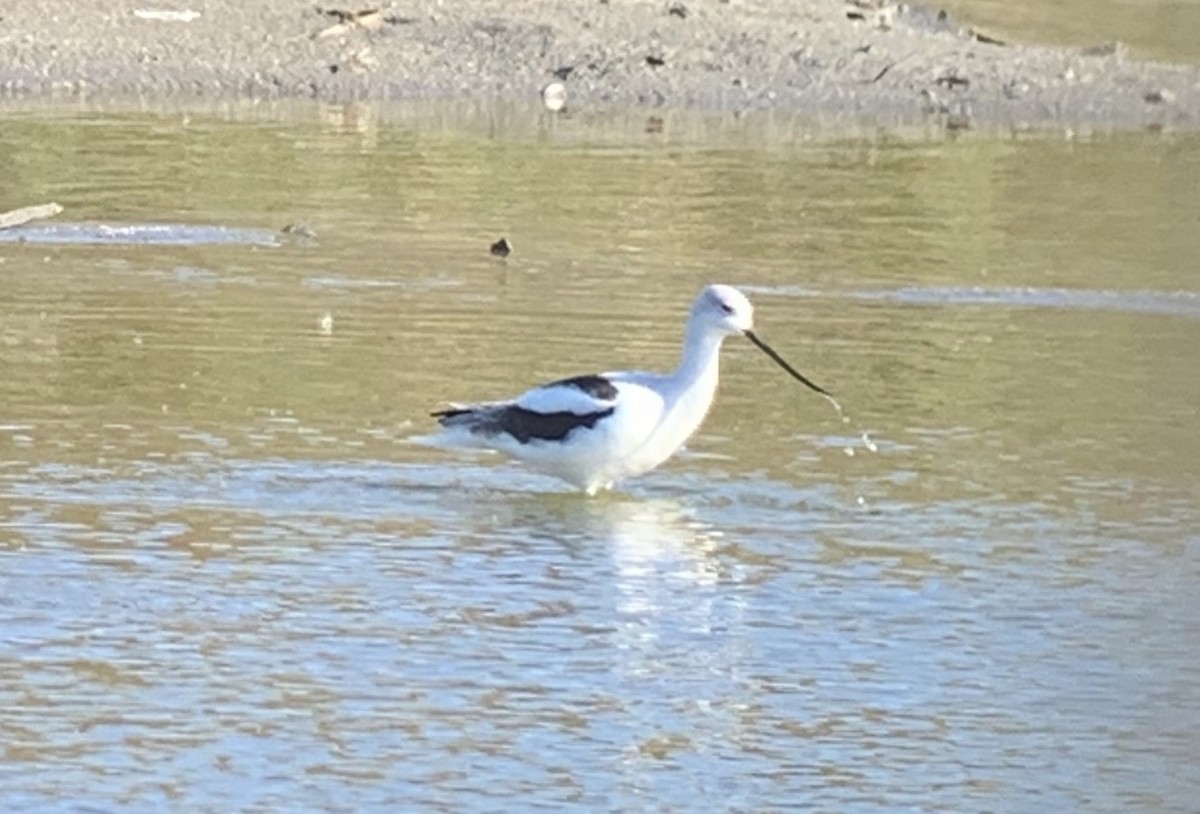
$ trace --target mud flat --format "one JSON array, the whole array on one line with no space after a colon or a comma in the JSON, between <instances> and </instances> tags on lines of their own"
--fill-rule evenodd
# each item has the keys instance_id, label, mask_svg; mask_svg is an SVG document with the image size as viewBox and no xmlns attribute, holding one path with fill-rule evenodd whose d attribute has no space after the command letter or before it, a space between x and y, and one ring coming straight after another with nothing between
<instances>
[{"instance_id":1,"label":"mud flat","mask_svg":"<svg viewBox=\"0 0 1200 814\"><path fill-rule=\"evenodd\" d=\"M563 81L571 108L655 107L728 110L774 109L828 120L886 124L934 119L949 127L1084 127L1104 129L1200 129L1200 66L1159 64L1131 59L1118 42L1068 49L1003 42L929 7L821 0L415 0L372 9L295 0L102 0L87 4L66 0L15 0L0 10L0 97L188 97L313 98L327 101L462 98L535 99L548 82Z\"/></svg>"}]
</instances>

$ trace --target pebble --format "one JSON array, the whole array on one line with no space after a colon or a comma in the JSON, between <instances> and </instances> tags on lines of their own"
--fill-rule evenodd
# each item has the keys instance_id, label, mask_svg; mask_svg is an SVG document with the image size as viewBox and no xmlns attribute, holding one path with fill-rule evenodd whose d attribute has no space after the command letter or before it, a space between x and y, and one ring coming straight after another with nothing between
<instances>
[{"instance_id":1,"label":"pebble","mask_svg":"<svg viewBox=\"0 0 1200 814\"><path fill-rule=\"evenodd\" d=\"M1144 101L1150 104L1172 104L1175 100L1175 95L1172 91L1165 89L1156 89L1148 92L1143 97Z\"/></svg>"},{"instance_id":2,"label":"pebble","mask_svg":"<svg viewBox=\"0 0 1200 814\"><path fill-rule=\"evenodd\" d=\"M567 97L566 86L561 82L554 82L547 85L543 88L541 93L544 106L551 112L557 112L562 110L566 106Z\"/></svg>"}]
</instances>

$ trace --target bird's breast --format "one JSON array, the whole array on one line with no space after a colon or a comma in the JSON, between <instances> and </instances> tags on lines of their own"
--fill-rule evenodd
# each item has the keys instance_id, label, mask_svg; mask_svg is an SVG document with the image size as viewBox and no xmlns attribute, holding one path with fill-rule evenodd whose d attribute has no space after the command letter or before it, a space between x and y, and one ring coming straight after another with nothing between
<instances>
[{"instance_id":1,"label":"bird's breast","mask_svg":"<svg viewBox=\"0 0 1200 814\"><path fill-rule=\"evenodd\" d=\"M631 471L639 473L653 469L668 459L695 434L703 422L712 404L716 388L716 376L696 382L692 386L664 395L661 417L630 461Z\"/></svg>"}]
</instances>

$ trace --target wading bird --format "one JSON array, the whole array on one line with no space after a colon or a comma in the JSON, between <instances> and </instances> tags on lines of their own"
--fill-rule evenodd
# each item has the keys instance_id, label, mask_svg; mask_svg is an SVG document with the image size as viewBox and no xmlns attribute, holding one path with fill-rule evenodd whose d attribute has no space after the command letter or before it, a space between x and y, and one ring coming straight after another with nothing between
<instances>
[{"instance_id":1,"label":"wading bird","mask_svg":"<svg viewBox=\"0 0 1200 814\"><path fill-rule=\"evenodd\" d=\"M670 458L698 430L713 402L718 382L720 348L726 337L742 334L797 380L836 403L830 394L797 371L753 332L753 306L739 290L726 285L710 285L694 300L686 326L682 357L676 369L668 374L631 371L575 376L534 388L511 400L473 404L452 404L450 408L432 413L444 429L434 438L441 445L497 450L576 486L592 495L625 479L652 470Z\"/></svg>"}]
</instances>

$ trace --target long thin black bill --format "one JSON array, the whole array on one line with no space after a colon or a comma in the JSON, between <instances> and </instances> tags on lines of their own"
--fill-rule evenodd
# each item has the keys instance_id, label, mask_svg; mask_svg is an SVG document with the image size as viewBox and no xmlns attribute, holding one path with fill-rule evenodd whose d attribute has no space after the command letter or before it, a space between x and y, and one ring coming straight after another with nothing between
<instances>
[{"instance_id":1,"label":"long thin black bill","mask_svg":"<svg viewBox=\"0 0 1200 814\"><path fill-rule=\"evenodd\" d=\"M751 330L745 330L745 336L793 377L813 390L832 400L833 395L807 378L795 369L764 341Z\"/></svg>"}]
</instances>

